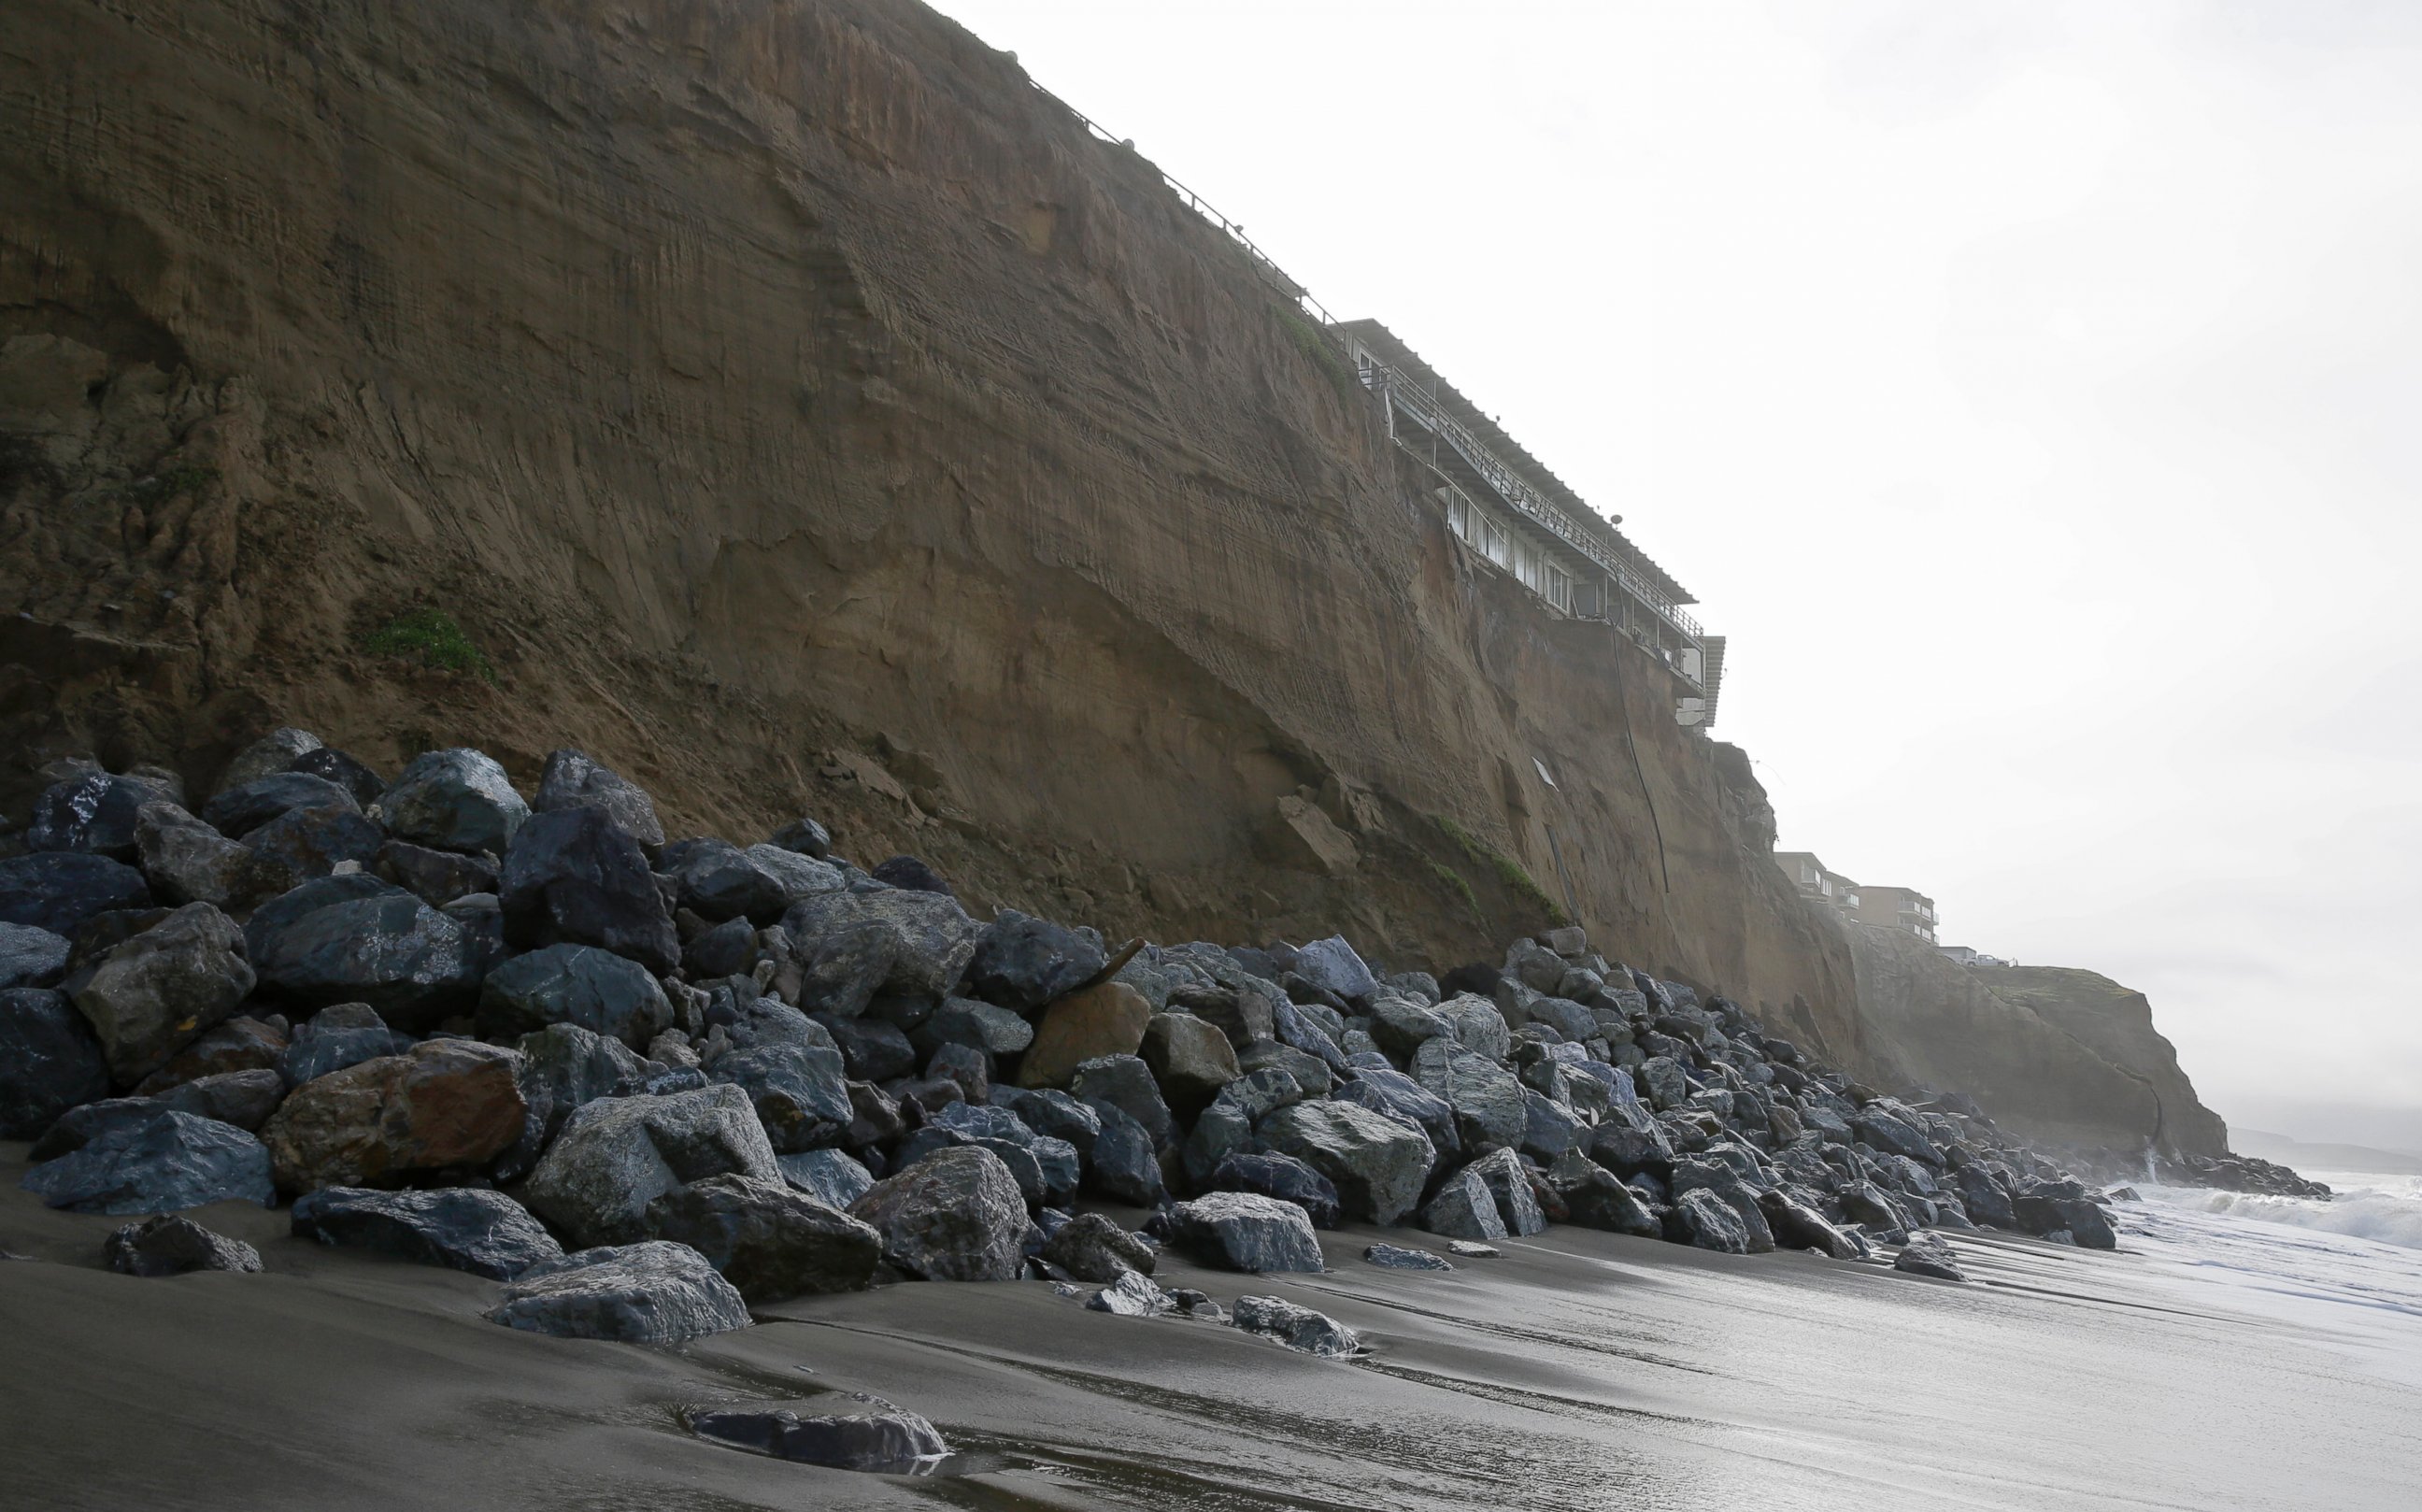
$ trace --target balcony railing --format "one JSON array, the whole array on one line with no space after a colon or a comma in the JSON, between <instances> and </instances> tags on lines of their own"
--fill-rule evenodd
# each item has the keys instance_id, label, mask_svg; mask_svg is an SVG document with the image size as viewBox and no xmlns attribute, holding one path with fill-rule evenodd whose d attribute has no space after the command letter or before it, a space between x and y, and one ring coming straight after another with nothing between
<instances>
[{"instance_id":1,"label":"balcony railing","mask_svg":"<svg viewBox=\"0 0 2422 1512\"><path fill-rule=\"evenodd\" d=\"M1449 445L1513 508L1575 548L1612 576L1626 592L1695 642L1704 633L1698 622L1672 599L1654 589L1627 563L1608 550L1560 507L1546 498L1500 460L1415 380L1393 367L1376 363L1361 372L1364 386L1386 396Z\"/></svg>"}]
</instances>

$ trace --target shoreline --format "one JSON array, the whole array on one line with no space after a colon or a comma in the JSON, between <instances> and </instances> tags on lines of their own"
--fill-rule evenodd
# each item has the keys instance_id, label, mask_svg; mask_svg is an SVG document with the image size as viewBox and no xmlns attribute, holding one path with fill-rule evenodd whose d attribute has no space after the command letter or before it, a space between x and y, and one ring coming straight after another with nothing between
<instances>
[{"instance_id":1,"label":"shoreline","mask_svg":"<svg viewBox=\"0 0 2422 1512\"><path fill-rule=\"evenodd\" d=\"M2364 1469L2283 1448L2413 1410L2417 1393L2346 1374L2308 1331L2177 1292L2133 1249L2092 1253L2016 1236L1955 1236L1969 1287L1786 1252L1743 1258L1562 1226L1446 1273L1386 1271L1359 1257L1384 1232L1360 1225L1321 1233L1328 1271L1295 1278L1211 1271L1165 1256L1162 1283L1296 1299L1361 1331L1372 1352L1353 1362L1322 1361L1211 1323L1090 1314L1043 1283L909 1284L760 1307L757 1326L668 1349L538 1337L482 1321L495 1283L287 1237L284 1212L221 1204L194 1216L260 1248L268 1272L135 1280L101 1269L100 1239L118 1220L50 1211L14 1187L24 1147L0 1148L0 1246L32 1258L0 1265L0 1320L18 1365L0 1391L20 1506L671 1508L933 1505L1046 1507L1712 1506L1742 1495L1790 1495L1800 1506L1862 1506L1896 1494L1948 1506L2394 1506L2422 1457ZM933 1479L863 1475L763 1458L698 1441L679 1425L681 1407L867 1391L932 1418L976 1473ZM2255 1402L2267 1435L2242 1431Z\"/></svg>"}]
</instances>

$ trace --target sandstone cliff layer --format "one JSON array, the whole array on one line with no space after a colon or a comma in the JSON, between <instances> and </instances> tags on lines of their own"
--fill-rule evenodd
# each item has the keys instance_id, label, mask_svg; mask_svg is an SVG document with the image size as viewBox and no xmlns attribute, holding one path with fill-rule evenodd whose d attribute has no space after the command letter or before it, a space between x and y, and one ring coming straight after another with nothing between
<instances>
[{"instance_id":1,"label":"sandstone cliff layer","mask_svg":"<svg viewBox=\"0 0 2422 1512\"><path fill-rule=\"evenodd\" d=\"M267 0L133 8L18 0L0 47L0 712L13 813L43 759L90 749L116 765L227 749L285 719L391 767L419 748L464 742L498 753L524 781L565 734L659 794L674 827L758 833L804 810L832 817L854 853L926 855L971 897L1171 937L1304 934L1344 923L1380 956L1442 966L1564 907L1612 954L1741 1000L1854 1069L1881 1063L1854 1010L1849 956L1764 858L1771 820L1744 760L1675 726L1662 672L1598 627L1549 620L1518 588L1471 561L1410 491L1364 397L1307 352L1241 250L1173 198L1149 162L1093 136L1001 55L908 0L299 7ZM365 650L378 627L423 605L459 618L494 670L440 672Z\"/></svg>"},{"instance_id":2,"label":"sandstone cliff layer","mask_svg":"<svg viewBox=\"0 0 2422 1512\"><path fill-rule=\"evenodd\" d=\"M2148 1000L2092 971L2053 968L1965 967L1903 931L1847 923L1859 984L1859 1001L1871 1032L1890 1046L1909 1078L1918 1083L1966 1092L1998 1123L2042 1143L2082 1150L2221 1156L2228 1154L2226 1125L2201 1104L2171 1045L2153 1026Z\"/></svg>"}]
</instances>

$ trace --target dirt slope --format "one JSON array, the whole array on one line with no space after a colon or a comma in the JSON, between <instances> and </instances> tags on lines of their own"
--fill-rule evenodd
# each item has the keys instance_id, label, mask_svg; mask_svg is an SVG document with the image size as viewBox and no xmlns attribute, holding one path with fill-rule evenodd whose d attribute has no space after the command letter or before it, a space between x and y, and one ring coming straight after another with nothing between
<instances>
[{"instance_id":1,"label":"dirt slope","mask_svg":"<svg viewBox=\"0 0 2422 1512\"><path fill-rule=\"evenodd\" d=\"M1493 860L1448 839L1441 817L1514 863L1636 964L1738 995L1852 1065L1869 1065L1845 948L1809 920L1764 856L1772 820L1743 760L1673 725L1662 673L1596 627L1549 622L1415 506L1365 399L1303 353L1239 249L1173 199L1146 161L1093 136L1001 55L906 0L309 7L259 0L146 8L17 0L0 44L0 718L13 813L39 762L69 750L185 762L194 781L267 722L291 719L389 764L432 744L478 743L527 780L551 746L576 742L653 787L676 827L755 833L804 809L832 817L853 854L923 853L972 894L1126 930L1238 938L1345 925L1398 961L1452 963L1543 910ZM365 654L367 634L419 603L456 614L495 660L495 683ZM1332 876L1291 842L1277 811L1306 789L1363 832L1355 871Z\"/></svg>"}]
</instances>

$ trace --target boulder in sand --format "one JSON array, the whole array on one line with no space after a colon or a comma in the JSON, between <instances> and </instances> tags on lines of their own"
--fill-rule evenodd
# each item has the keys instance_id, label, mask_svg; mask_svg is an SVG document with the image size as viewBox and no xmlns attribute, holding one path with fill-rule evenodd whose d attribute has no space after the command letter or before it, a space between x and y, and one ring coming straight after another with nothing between
<instances>
[{"instance_id":1,"label":"boulder in sand","mask_svg":"<svg viewBox=\"0 0 2422 1512\"><path fill-rule=\"evenodd\" d=\"M950 1453L947 1444L928 1420L880 1403L875 1410L858 1413L802 1417L791 1410L699 1410L686 1414L691 1431L709 1441L787 1460L836 1469L888 1474L912 1474Z\"/></svg>"},{"instance_id":2,"label":"boulder in sand","mask_svg":"<svg viewBox=\"0 0 2422 1512\"><path fill-rule=\"evenodd\" d=\"M647 1205L659 1195L687 1183L728 1173L779 1182L781 1171L747 1095L736 1086L713 1086L664 1095L619 1096L590 1102L573 1112L533 1173L523 1194L529 1206L558 1232L587 1245L626 1242L644 1236Z\"/></svg>"},{"instance_id":3,"label":"boulder in sand","mask_svg":"<svg viewBox=\"0 0 2422 1512\"><path fill-rule=\"evenodd\" d=\"M1241 1297L1235 1305L1232 1321L1235 1328L1273 1338L1290 1347L1323 1357L1339 1358L1355 1354L1360 1348L1359 1337L1350 1329L1328 1315L1275 1297Z\"/></svg>"},{"instance_id":4,"label":"boulder in sand","mask_svg":"<svg viewBox=\"0 0 2422 1512\"><path fill-rule=\"evenodd\" d=\"M677 1240L697 1250L749 1300L770 1300L806 1294L843 1292L867 1286L883 1256L883 1237L873 1227L781 1182L725 1173L659 1194L646 1206L645 1224L651 1237Z\"/></svg>"},{"instance_id":5,"label":"boulder in sand","mask_svg":"<svg viewBox=\"0 0 2422 1512\"><path fill-rule=\"evenodd\" d=\"M1062 1225L1046 1241L1037 1257L1082 1282L1111 1284L1129 1271L1149 1275L1155 1270L1156 1257L1151 1246L1101 1214L1079 1214Z\"/></svg>"},{"instance_id":6,"label":"boulder in sand","mask_svg":"<svg viewBox=\"0 0 2422 1512\"><path fill-rule=\"evenodd\" d=\"M877 1183L851 1207L851 1215L873 1225L882 1235L885 1259L904 1273L920 1279L944 1281L1008 1281L1017 1279L1023 1265L1023 1243L1028 1224L1026 1204L1010 1171L994 1152L970 1144L941 1149L895 1175Z\"/></svg>"},{"instance_id":7,"label":"boulder in sand","mask_svg":"<svg viewBox=\"0 0 2422 1512\"><path fill-rule=\"evenodd\" d=\"M108 1096L111 1085L107 1062L91 1026L62 993L39 987L0 991L0 1140L30 1140L39 1136L70 1109Z\"/></svg>"},{"instance_id":8,"label":"boulder in sand","mask_svg":"<svg viewBox=\"0 0 2422 1512\"><path fill-rule=\"evenodd\" d=\"M1436 1157L1429 1141L1417 1129L1355 1104L1328 1101L1298 1103L1268 1113L1257 1127L1258 1138L1273 1151L1298 1158L1334 1183L1346 1216L1383 1225L1395 1223L1418 1202Z\"/></svg>"},{"instance_id":9,"label":"boulder in sand","mask_svg":"<svg viewBox=\"0 0 2422 1512\"><path fill-rule=\"evenodd\" d=\"M337 1187L318 1189L295 1201L291 1214L291 1234L330 1246L363 1249L419 1263L442 1266L497 1280L510 1280L532 1267L563 1257L561 1247L525 1207L501 1192L477 1189L439 1189L406 1192Z\"/></svg>"},{"instance_id":10,"label":"boulder in sand","mask_svg":"<svg viewBox=\"0 0 2422 1512\"><path fill-rule=\"evenodd\" d=\"M1317 1237L1304 1209L1293 1204L1249 1192L1222 1191L1175 1205L1169 1212L1170 1239L1206 1264L1244 1271L1321 1271L1324 1263Z\"/></svg>"},{"instance_id":11,"label":"boulder in sand","mask_svg":"<svg viewBox=\"0 0 2422 1512\"><path fill-rule=\"evenodd\" d=\"M224 1201L247 1201L269 1206L275 1199L269 1155L260 1140L241 1128L157 1107L150 1116L112 1125L72 1152L30 1168L21 1184L52 1206L81 1212L128 1215L167 1213Z\"/></svg>"},{"instance_id":12,"label":"boulder in sand","mask_svg":"<svg viewBox=\"0 0 2422 1512\"><path fill-rule=\"evenodd\" d=\"M152 1279L204 1270L254 1273L263 1270L260 1255L253 1246L218 1234L181 1216L162 1215L115 1230L103 1243L104 1262L113 1272Z\"/></svg>"},{"instance_id":13,"label":"boulder in sand","mask_svg":"<svg viewBox=\"0 0 2422 1512\"><path fill-rule=\"evenodd\" d=\"M1895 1259L1894 1270L1956 1283L1964 1283L1967 1279L1958 1264L1956 1254L1942 1236L1929 1232L1921 1232L1911 1236Z\"/></svg>"},{"instance_id":14,"label":"boulder in sand","mask_svg":"<svg viewBox=\"0 0 2422 1512\"><path fill-rule=\"evenodd\" d=\"M491 1321L520 1330L562 1337L667 1345L748 1326L751 1321L742 1296L700 1252L684 1244L656 1240L622 1246L589 1249L531 1268L507 1285L499 1304L486 1315Z\"/></svg>"}]
</instances>

